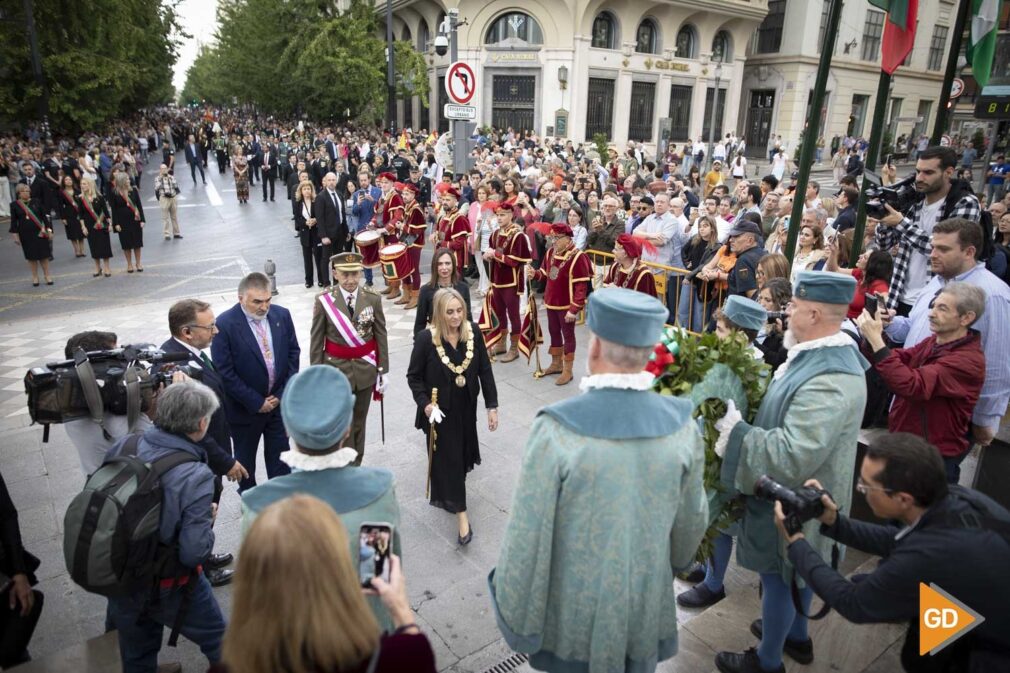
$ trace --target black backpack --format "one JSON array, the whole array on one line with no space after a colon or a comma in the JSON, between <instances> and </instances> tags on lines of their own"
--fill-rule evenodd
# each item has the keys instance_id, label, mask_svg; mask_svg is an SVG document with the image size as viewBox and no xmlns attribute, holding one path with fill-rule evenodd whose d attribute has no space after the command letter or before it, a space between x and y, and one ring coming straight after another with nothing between
<instances>
[{"instance_id":1,"label":"black backpack","mask_svg":"<svg viewBox=\"0 0 1010 673\"><path fill-rule=\"evenodd\" d=\"M162 544L159 537L163 493L160 478L171 469L188 462L200 462L197 457L182 451L177 451L148 463L136 457L140 434L127 437L121 455L109 459L88 478L83 491L74 498L65 514L63 547L66 565L72 579L87 591L110 597L122 596L155 586L158 579L178 576L179 566L175 547Z\"/></svg>"}]
</instances>

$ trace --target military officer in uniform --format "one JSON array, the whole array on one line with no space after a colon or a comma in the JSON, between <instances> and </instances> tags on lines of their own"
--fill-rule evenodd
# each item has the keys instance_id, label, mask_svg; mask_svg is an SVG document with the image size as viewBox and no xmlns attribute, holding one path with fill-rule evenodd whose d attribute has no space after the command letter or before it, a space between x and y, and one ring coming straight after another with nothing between
<instances>
[{"instance_id":1,"label":"military officer in uniform","mask_svg":"<svg viewBox=\"0 0 1010 673\"><path fill-rule=\"evenodd\" d=\"M522 268L532 260L529 241L522 228L513 221L514 200L508 199L498 204L495 209L499 227L490 237L490 249L485 252L483 258L490 263L490 276L492 288L490 305L497 318L498 329L486 337L487 345L493 354L506 353L503 338L507 325L512 325L509 351L501 358L501 362L511 362L518 358L518 346L521 329L519 316Z\"/></svg>"},{"instance_id":2,"label":"military officer in uniform","mask_svg":"<svg viewBox=\"0 0 1010 673\"><path fill-rule=\"evenodd\" d=\"M366 419L373 394L380 400L386 386L386 375L389 366L386 324L380 296L361 284L363 275L362 256L354 252L343 252L329 258L335 284L316 297L310 334L310 364L328 364L341 370L350 382L355 398L350 443L358 454L353 464L361 465L365 443Z\"/></svg>"},{"instance_id":3,"label":"military officer in uniform","mask_svg":"<svg viewBox=\"0 0 1010 673\"><path fill-rule=\"evenodd\" d=\"M526 267L529 278L539 281L546 281L544 303L547 310L551 361L550 366L544 371L544 375L561 374L555 385L565 385L572 380L576 345L575 336L575 323L586 302L588 291L593 275L593 268L588 256L573 245L573 229L565 221L552 224L551 230L552 246L547 252L539 270L530 265Z\"/></svg>"}]
</instances>

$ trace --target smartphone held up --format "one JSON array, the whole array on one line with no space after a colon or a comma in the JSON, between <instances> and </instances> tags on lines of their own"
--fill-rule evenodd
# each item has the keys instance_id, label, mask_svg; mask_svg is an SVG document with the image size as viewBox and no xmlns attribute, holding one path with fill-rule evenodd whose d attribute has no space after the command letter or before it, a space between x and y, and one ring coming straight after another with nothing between
<instances>
[{"instance_id":1,"label":"smartphone held up","mask_svg":"<svg viewBox=\"0 0 1010 673\"><path fill-rule=\"evenodd\" d=\"M393 530L392 524L387 522L366 522L361 524L359 531L359 548L358 569L361 586L369 589L373 588L371 583L374 578L379 578L388 583L390 579Z\"/></svg>"}]
</instances>

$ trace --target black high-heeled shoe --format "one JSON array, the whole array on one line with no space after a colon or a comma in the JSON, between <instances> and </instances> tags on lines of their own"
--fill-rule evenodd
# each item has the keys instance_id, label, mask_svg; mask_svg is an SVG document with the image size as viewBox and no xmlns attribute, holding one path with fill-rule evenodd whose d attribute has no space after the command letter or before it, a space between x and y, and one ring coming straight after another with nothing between
<instances>
[{"instance_id":1,"label":"black high-heeled shoe","mask_svg":"<svg viewBox=\"0 0 1010 673\"><path fill-rule=\"evenodd\" d=\"M458 536L457 541L460 546L468 545L471 541L473 537L474 531L471 523L469 523L468 528L469 528L468 532L466 536Z\"/></svg>"}]
</instances>

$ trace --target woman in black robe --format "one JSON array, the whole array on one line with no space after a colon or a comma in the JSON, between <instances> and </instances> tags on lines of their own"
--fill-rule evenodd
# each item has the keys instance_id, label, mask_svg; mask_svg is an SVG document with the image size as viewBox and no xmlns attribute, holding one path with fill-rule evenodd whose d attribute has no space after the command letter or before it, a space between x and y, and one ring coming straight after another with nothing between
<instances>
[{"instance_id":1,"label":"woman in black robe","mask_svg":"<svg viewBox=\"0 0 1010 673\"><path fill-rule=\"evenodd\" d=\"M72 244L74 250L75 258L84 257L84 238L86 234L86 230L81 220L81 206L76 192L73 178L69 175L65 175L60 178L62 188L59 193L59 212L66 228L67 238Z\"/></svg>"},{"instance_id":2,"label":"woman in black robe","mask_svg":"<svg viewBox=\"0 0 1010 673\"><path fill-rule=\"evenodd\" d=\"M136 264L136 270L142 273L144 269L141 263L141 250L143 246L143 236L144 216L139 193L131 184L127 173L120 172L115 174L113 190L110 203L114 228L119 235L119 239L127 262L127 273L134 273L134 259Z\"/></svg>"},{"instance_id":3,"label":"woman in black robe","mask_svg":"<svg viewBox=\"0 0 1010 673\"><path fill-rule=\"evenodd\" d=\"M433 300L434 296L439 289L451 288L460 293L465 305L465 316L467 321L472 320L469 289L468 283L460 277L460 273L456 266L456 255L447 248L439 248L435 253L432 259L431 280L420 288L413 332L415 337L431 323Z\"/></svg>"},{"instance_id":4,"label":"woman in black robe","mask_svg":"<svg viewBox=\"0 0 1010 673\"><path fill-rule=\"evenodd\" d=\"M87 230L87 238L91 256L95 264L94 278L102 275L104 265L104 277L111 277L110 261L113 254L110 237L111 219L105 199L98 193L94 182L88 179L83 179L80 200L82 220Z\"/></svg>"},{"instance_id":5,"label":"woman in black robe","mask_svg":"<svg viewBox=\"0 0 1010 673\"><path fill-rule=\"evenodd\" d=\"M30 187L26 184L18 184L16 188L16 200L11 205L11 218L10 231L14 236L14 243L20 246L31 270L33 286L39 287L38 268L41 264L47 286L55 284L49 273L49 260L52 253L52 245L53 231L51 222L47 215L43 213L43 205L39 202L31 199Z\"/></svg>"},{"instance_id":6,"label":"woman in black robe","mask_svg":"<svg viewBox=\"0 0 1010 673\"><path fill-rule=\"evenodd\" d=\"M465 475L481 462L477 429L477 398L482 388L487 413L489 431L495 431L498 424L496 387L488 354L480 330L471 322L466 320L464 302L459 293L452 289L440 289L434 296L432 326L416 335L406 378L417 406L415 427L424 431L429 449L430 504L457 515L459 545L466 545L474 535L467 514ZM443 417L433 425L436 437L432 438L430 418L436 411ZM437 406L432 403L433 389L438 389Z\"/></svg>"}]
</instances>

